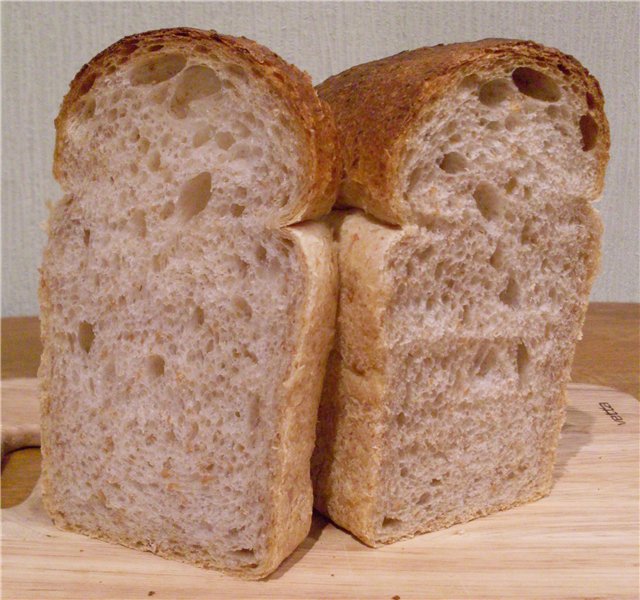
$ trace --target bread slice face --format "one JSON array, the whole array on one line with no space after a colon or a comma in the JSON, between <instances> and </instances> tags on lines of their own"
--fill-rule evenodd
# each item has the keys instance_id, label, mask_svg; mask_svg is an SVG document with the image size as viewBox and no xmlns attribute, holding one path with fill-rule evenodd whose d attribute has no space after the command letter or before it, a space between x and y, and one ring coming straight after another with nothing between
<instances>
[{"instance_id":1,"label":"bread slice face","mask_svg":"<svg viewBox=\"0 0 640 600\"><path fill-rule=\"evenodd\" d=\"M313 471L317 507L372 547L440 528L545 496L550 491L556 446L564 417L565 387L599 260L601 222L591 203L600 195L610 139L598 83L574 59L529 42L489 41L417 50L352 69L319 85L320 95L332 106L344 145L346 174L340 202L365 210L345 212L335 223L341 284L336 339L321 403Z\"/></svg>"},{"instance_id":2,"label":"bread slice face","mask_svg":"<svg viewBox=\"0 0 640 600\"><path fill-rule=\"evenodd\" d=\"M252 579L267 576L307 535L311 520L312 494L309 470L321 383L333 332L337 279L328 226L304 220L327 212L335 197L337 168L332 152L335 136L332 121L306 76L254 42L188 28L149 32L121 40L84 66L74 81L58 116L54 171L66 195L52 209L41 274L42 361L43 497L47 510L60 527Z\"/></svg>"}]
</instances>

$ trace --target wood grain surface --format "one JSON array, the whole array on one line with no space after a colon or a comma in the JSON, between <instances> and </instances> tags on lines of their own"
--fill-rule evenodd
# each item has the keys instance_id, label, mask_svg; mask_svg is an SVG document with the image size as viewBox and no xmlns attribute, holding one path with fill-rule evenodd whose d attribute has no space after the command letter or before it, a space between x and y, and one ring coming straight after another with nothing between
<instances>
[{"instance_id":1,"label":"wood grain surface","mask_svg":"<svg viewBox=\"0 0 640 600\"><path fill-rule=\"evenodd\" d=\"M2 511L3 598L73 599L132 598L324 598L410 599L415 598L602 598L629 599L638 597L638 401L614 390L584 385L569 386L569 410L561 439L552 494L537 502L375 550L367 547L316 514L309 537L266 582L244 582L220 574L55 529L42 508L38 486L24 504ZM14 424L37 413L36 381L3 381L2 415Z\"/></svg>"},{"instance_id":2,"label":"wood grain surface","mask_svg":"<svg viewBox=\"0 0 640 600\"><path fill-rule=\"evenodd\" d=\"M592 303L588 309L583 338L577 347L572 374L573 381L599 384L620 390L638 398L640 386L640 304ZM21 377L36 377L41 349L39 334L39 322L37 317L2 318L2 379ZM29 495L39 476L40 468L40 455L38 449L28 449L15 452L6 457L2 465L2 508L11 507L21 502Z\"/></svg>"}]
</instances>

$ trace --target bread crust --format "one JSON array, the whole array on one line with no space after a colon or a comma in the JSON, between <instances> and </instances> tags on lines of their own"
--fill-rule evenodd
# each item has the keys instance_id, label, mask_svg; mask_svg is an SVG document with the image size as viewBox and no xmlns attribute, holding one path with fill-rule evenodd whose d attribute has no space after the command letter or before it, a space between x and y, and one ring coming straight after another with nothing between
<instances>
[{"instance_id":1,"label":"bread crust","mask_svg":"<svg viewBox=\"0 0 640 600\"><path fill-rule=\"evenodd\" d=\"M606 165L609 157L610 137L609 126L604 110L604 99L599 83L574 57L530 41L499 39L487 39L479 41L421 48L353 67L328 79L317 87L320 97L329 103L334 112L344 158L345 179L341 187L340 204L361 208L381 220L394 224L406 223L409 218L406 205L398 191L397 183L405 145L417 123L430 119L441 102L471 72L489 76L505 65L514 67L529 66L550 75L567 79L584 99L585 113L589 112L597 124L599 134L594 152L597 157L597 168L587 200L595 200L602 192Z\"/></svg>"},{"instance_id":2,"label":"bread crust","mask_svg":"<svg viewBox=\"0 0 640 600\"><path fill-rule=\"evenodd\" d=\"M291 327L296 333L287 373L278 398L277 433L272 449L267 517L265 557L258 563L230 570L220 561L211 560L197 552L177 546L161 548L124 534L117 536L98 529L84 528L68 521L52 492L56 483L50 472L47 440L51 438L49 413L51 405L50 382L54 376L52 359L57 344L50 334L53 305L47 271L42 268L39 291L41 310L41 331L44 347L40 370L43 453L42 493L45 507L58 527L137 549L150 551L164 557L219 570L246 579L261 579L270 574L307 536L311 522L312 502L309 463L314 444L317 410L326 361L333 337L337 292L337 267L333 253L329 228L320 222L286 226L322 215L331 209L336 195L340 166L336 156L336 132L330 109L316 94L308 76L264 47L250 40L193 29L180 28L159 30L127 37L103 51L82 68L71 84L56 121L56 140L53 171L64 190L74 176L73 167L66 162L69 124L82 99L99 77L158 50L158 46L191 55L200 53L205 64L208 56L223 54L231 60L248 64L253 76L260 78L283 100L290 113L292 125L302 138L301 147L307 149L304 191L289 213L284 215L275 234L289 241L303 272L304 290ZM70 194L52 208L49 236L56 236L56 223L65 221L64 210L73 199ZM50 250L46 247L44 265Z\"/></svg>"},{"instance_id":3,"label":"bread crust","mask_svg":"<svg viewBox=\"0 0 640 600\"><path fill-rule=\"evenodd\" d=\"M405 197L401 178L408 142L427 124L447 114L447 103L464 79L473 74L489 79L509 69L526 66L567 82L582 99L584 113L591 115L598 127L594 170L586 175L590 184L580 201L595 200L602 191L610 141L603 96L597 81L572 57L532 42L490 39L477 42L417 49L352 68L318 85L319 94L333 108L343 150L345 170L338 203L362 209L370 216L351 210L346 217L335 218L341 280L335 345L329 364L319 415L317 449L312 463L317 508L368 545L378 546L452 525L541 498L551 490L555 455L566 402L565 383L569 380L572 354L568 349L548 367L556 386L542 392L553 422L545 432L538 469L530 485L510 503L497 499L483 506L470 507L455 515L444 514L428 523L416 523L412 532L383 531L384 508L380 499L385 497L385 463L393 459L391 450L397 442L393 436L391 405L396 391L390 387L390 349L385 343L384 315L391 296L390 284L384 275L391 269L388 258L406 233L418 225ZM599 243L602 227L596 211L587 203L585 225L590 237L585 247L587 274L577 302L566 308L561 336L569 347L578 339L588 303L588 294L599 264ZM381 236L387 240L382 252L378 246ZM389 224L375 223L371 216Z\"/></svg>"},{"instance_id":4,"label":"bread crust","mask_svg":"<svg viewBox=\"0 0 640 600\"><path fill-rule=\"evenodd\" d=\"M307 176L304 192L288 214L281 216L280 225L287 225L324 215L331 209L335 200L341 169L337 147L337 134L331 111L326 102L319 99L312 86L309 75L288 63L267 48L245 37L237 37L191 28L175 28L150 31L125 37L104 50L81 68L71 83L55 122L56 134L53 168L53 175L63 187L68 178L65 157L68 140L67 129L70 118L77 109L79 100L91 89L97 78L156 52L160 45L166 50L184 50L188 55L199 54L206 64L207 57L222 53L231 60L248 64L254 76L265 80L270 89L282 99L289 110L293 124L304 139L302 146L309 150L304 170Z\"/></svg>"},{"instance_id":5,"label":"bread crust","mask_svg":"<svg viewBox=\"0 0 640 600\"><path fill-rule=\"evenodd\" d=\"M405 236L402 230L380 225L357 211L336 212L330 218L335 234L339 265L340 283L335 347L329 360L317 425L317 444L312 463L316 508L369 545L375 545L375 525L385 448L377 442L383 438L389 418L388 389L386 374L388 354L384 337L385 310L392 293L386 266L388 251Z\"/></svg>"},{"instance_id":6,"label":"bread crust","mask_svg":"<svg viewBox=\"0 0 640 600\"><path fill-rule=\"evenodd\" d=\"M279 430L277 434L277 477L272 481L271 494L273 501L269 546L271 558L261 568L255 577L265 577L306 538L311 525L313 494L309 464L314 447L318 407L329 351L333 343L338 289L338 273L337 260L332 248L331 230L323 223L304 223L284 230L285 235L296 244L306 275L305 301L301 305L297 319L297 338L288 376L283 383L280 403Z\"/></svg>"},{"instance_id":7,"label":"bread crust","mask_svg":"<svg viewBox=\"0 0 640 600\"><path fill-rule=\"evenodd\" d=\"M330 229L323 223L305 223L298 226L282 229L283 236L293 243L304 270L306 286L295 320L297 336L279 401L278 427L273 452L272 463L275 475L269 486L269 514L267 527L266 556L260 563L230 570L223 563L205 559L198 553L178 547L157 547L125 535L116 537L102 530L83 528L67 521L62 510L54 501L50 492L55 484L48 471L47 444L43 445L42 497L44 506L57 527L140 550L152 552L166 558L215 569L248 580L255 580L267 577L306 538L311 524L313 496L310 478L309 463L314 446L317 410L328 354L333 341L338 279L336 257L332 250ZM46 344L39 373L41 384L41 403L43 415L47 414L51 403L48 387L50 363L50 344ZM44 284L40 289L43 308L50 302ZM50 437L48 427L49 420L44 418L42 436L45 441ZM43 320L42 332L43 338L47 337L46 325Z\"/></svg>"}]
</instances>

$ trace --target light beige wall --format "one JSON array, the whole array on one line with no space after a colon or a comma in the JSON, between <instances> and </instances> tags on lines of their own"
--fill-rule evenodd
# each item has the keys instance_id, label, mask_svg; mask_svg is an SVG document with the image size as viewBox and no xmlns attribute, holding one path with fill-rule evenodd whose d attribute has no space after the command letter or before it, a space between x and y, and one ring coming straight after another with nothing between
<instances>
[{"instance_id":1,"label":"light beige wall","mask_svg":"<svg viewBox=\"0 0 640 600\"><path fill-rule=\"evenodd\" d=\"M529 38L559 48L579 58L602 82L613 136L612 155L604 198L600 206L605 223L604 255L601 275L592 296L597 300L638 301L638 238L639 232L638 165L638 4L633 2L469 3L307 2L147 3L59 3L3 2L2 11L2 315L37 314L37 273L44 236L39 226L46 217L45 200L59 197L59 190L50 173L54 135L53 120L70 80L85 61L124 35L153 28L186 25L254 38L309 72L316 83L352 65L423 45L491 37Z\"/></svg>"}]
</instances>

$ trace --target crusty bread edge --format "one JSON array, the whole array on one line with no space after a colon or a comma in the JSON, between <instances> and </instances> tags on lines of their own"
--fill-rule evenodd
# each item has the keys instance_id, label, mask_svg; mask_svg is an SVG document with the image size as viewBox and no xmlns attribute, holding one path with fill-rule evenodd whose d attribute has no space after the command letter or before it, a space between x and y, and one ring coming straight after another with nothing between
<instances>
[{"instance_id":1,"label":"crusty bread edge","mask_svg":"<svg viewBox=\"0 0 640 600\"><path fill-rule=\"evenodd\" d=\"M305 271L306 293L296 323L297 338L288 376L283 383L280 404L279 430L277 434L277 456L275 460L278 470L271 488L271 496L273 505L268 558L256 573L256 577L264 577L274 570L307 537L311 524L313 497L310 470L310 459L314 448L317 414L328 355L333 342L338 288L337 262L332 246L330 229L323 223L308 222L282 230L297 245Z\"/></svg>"},{"instance_id":2,"label":"crusty bread edge","mask_svg":"<svg viewBox=\"0 0 640 600\"><path fill-rule=\"evenodd\" d=\"M301 146L308 149L303 172L306 183L299 199L280 220L280 225L287 225L325 215L334 204L341 173L340 153L338 149L337 134L331 110L325 102L320 100L312 85L309 75L290 64L262 45L243 37L235 37L192 28L175 28L150 31L125 37L104 50L83 66L72 81L55 120L56 132L53 168L54 177L65 189L66 174L63 167L65 151L68 141L66 130L70 118L77 108L78 101L89 91L97 78L116 69L121 69L130 60L138 60L152 54L156 46L163 45L163 50L182 50L189 55L199 54L206 63L208 54L221 52L233 61L246 63L254 76L265 80L270 89L283 100L290 111L292 124L305 141Z\"/></svg>"},{"instance_id":3,"label":"crusty bread edge","mask_svg":"<svg viewBox=\"0 0 640 600\"><path fill-rule=\"evenodd\" d=\"M126 536L114 536L99 529L88 529L69 523L56 505L52 502L49 490L53 484L49 476L47 444L43 444L42 494L44 506L57 527L135 549L152 552L162 557L217 570L248 580L262 579L274 571L280 564L307 536L311 522L313 497L309 468L311 454L315 443L315 431L317 412L327 356L333 340L337 290L337 266L331 243L330 229L322 223L310 222L282 229L284 237L294 244L302 264L305 288L293 329L298 331L290 364L290 371L282 386L283 392L279 402L279 414L275 417L280 424L272 461L276 469L276 476L270 486L269 503L272 507L270 511L266 557L258 564L231 570L220 562L204 560L195 552L181 552L179 548L161 549ZM47 371L50 367L49 352L45 351L39 374L41 383L42 411L47 412L50 402ZM41 285L40 292L43 307L51 302L45 285ZM49 436L46 424L48 420L44 418L42 435L45 440ZM42 336L47 337L47 318L42 323Z\"/></svg>"},{"instance_id":4,"label":"crusty bread edge","mask_svg":"<svg viewBox=\"0 0 640 600\"><path fill-rule=\"evenodd\" d=\"M405 235L402 230L383 225L357 210L332 213L327 219L333 226L338 254L340 285L336 329L335 360L329 363L318 421L318 452L314 461L314 482L315 508L371 546L375 542L376 498L379 493L383 448L376 444L364 456L357 450L368 442L383 438L389 417L386 399L386 352L383 334L385 308L392 291L385 270L379 267L385 263L387 252ZM365 414L347 424L337 422L335 412L343 401L359 403ZM332 457L337 453L341 457L336 470ZM332 382L338 386L332 389Z\"/></svg>"},{"instance_id":5,"label":"crusty bread edge","mask_svg":"<svg viewBox=\"0 0 640 600\"><path fill-rule=\"evenodd\" d=\"M259 566L231 570L217 562L204 560L195 554L156 548L126 536L115 537L100 530L84 529L69 523L53 501L49 491L52 486L46 440L48 436L47 419L43 419L43 441L42 496L44 506L57 527L135 549L152 552L162 557L217 570L246 579L263 579L281 563L307 535L311 520L312 492L309 473L309 460L315 440L315 422L323 374L332 339L337 291L337 269L330 244L331 236L327 226L316 223L305 223L299 226L281 229L297 248L305 270L305 296L298 316L300 329L292 364L293 371L287 379L281 404L282 418L280 453L288 468L298 468L306 461L306 478L302 487L308 510L292 523L287 496L276 483L271 490L276 495L272 519L273 529L266 558ZM193 50L190 43L199 41L202 54L218 49L250 64L255 74L263 77L299 119L298 132L304 136L310 151L305 172L310 183L290 214L281 220L283 226L328 213L334 202L341 170L335 125L328 105L316 96L308 76L266 48L250 40L195 29L181 28L153 31L126 37L103 51L82 67L72 82L56 119L56 138L53 173L64 189L66 176L62 167L66 137L65 128L78 100L89 91L96 78L108 69L122 65L132 53L160 44L186 45L185 52ZM44 348L39 373L41 392L41 416L46 415L50 408L51 346L49 332L52 307L45 274L41 268L39 291L41 310L41 336ZM291 449L292 443L300 444L298 433L290 428L296 421L310 428L311 434L302 440L302 448ZM282 480L286 479L287 473L283 463L277 476ZM60 203L52 207L49 223L53 222Z\"/></svg>"},{"instance_id":6,"label":"crusty bread edge","mask_svg":"<svg viewBox=\"0 0 640 600\"><path fill-rule=\"evenodd\" d=\"M568 356L559 379L561 384L555 396L548 401L559 407L560 417L549 434L550 446L541 457L540 470L531 489L513 502L495 504L451 518L446 515L409 534L380 536L379 523L381 516L376 509L375 497L382 483L380 471L386 450L390 391L385 376L386 362L385 358L386 348L383 333L383 321L390 284L384 278L386 258L409 231L380 223L360 210L353 209L346 211L334 211L326 220L332 224L337 239L340 284L335 347L347 353L347 360L356 367L357 377L343 364L345 360L330 363L325 382L335 381L337 390L325 385L322 403L336 402L335 395L343 394L354 395L354 391L371 405L377 417L368 422L356 423L343 442L348 444L363 435L373 436L376 423L381 428L375 432L377 443L371 448L369 464L340 464L335 472L322 472L322 466L329 468L331 457L325 457L314 479L315 508L370 547L377 547L448 527L538 500L549 494L553 484L553 473L561 429L565 419L566 385L570 378L572 356ZM579 337L588 304L589 291L598 271L600 255L597 249L602 232L602 224L597 211L589 205L592 253L580 304L573 307L572 311L577 320L573 338ZM362 476L360 497L343 496L341 488L335 496L336 486L348 479L356 481ZM376 243L372 235L386 237L386 246L375 251ZM321 406L318 427L319 435L326 431ZM371 329L368 334L363 328Z\"/></svg>"},{"instance_id":7,"label":"crusty bread edge","mask_svg":"<svg viewBox=\"0 0 640 600\"><path fill-rule=\"evenodd\" d=\"M584 98L585 112L589 112L597 124L599 133L594 152L598 159L593 188L587 192L587 200L594 200L602 194L606 166L609 157L610 139L609 125L604 110L604 98L598 81L574 57L531 41L500 39L487 39L478 41L417 49L353 67L328 79L316 87L321 98L329 103L333 110L339 134L344 164L344 174L339 201L341 205L358 207L387 223L402 224L409 220L406 204L398 191L398 181L406 144L416 127L428 120L438 107L466 76L472 73L490 75L506 63L514 67L528 66L557 77L559 70ZM356 93L361 100L355 103L351 95Z\"/></svg>"}]
</instances>

